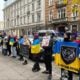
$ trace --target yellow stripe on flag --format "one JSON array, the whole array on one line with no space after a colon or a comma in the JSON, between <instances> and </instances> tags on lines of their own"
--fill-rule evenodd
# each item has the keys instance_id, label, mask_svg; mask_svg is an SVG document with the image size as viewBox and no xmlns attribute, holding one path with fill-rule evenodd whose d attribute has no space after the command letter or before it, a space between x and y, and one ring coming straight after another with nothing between
<instances>
[{"instance_id":1,"label":"yellow stripe on flag","mask_svg":"<svg viewBox=\"0 0 80 80\"><path fill-rule=\"evenodd\" d=\"M31 48L31 53L34 54L39 54L41 49L40 44L36 44L38 45L32 45Z\"/></svg>"},{"instance_id":2,"label":"yellow stripe on flag","mask_svg":"<svg viewBox=\"0 0 80 80\"><path fill-rule=\"evenodd\" d=\"M64 4L67 4L67 0L63 0Z\"/></svg>"},{"instance_id":3,"label":"yellow stripe on flag","mask_svg":"<svg viewBox=\"0 0 80 80\"><path fill-rule=\"evenodd\" d=\"M75 5L76 4L80 4L80 0L72 0L72 4Z\"/></svg>"}]
</instances>

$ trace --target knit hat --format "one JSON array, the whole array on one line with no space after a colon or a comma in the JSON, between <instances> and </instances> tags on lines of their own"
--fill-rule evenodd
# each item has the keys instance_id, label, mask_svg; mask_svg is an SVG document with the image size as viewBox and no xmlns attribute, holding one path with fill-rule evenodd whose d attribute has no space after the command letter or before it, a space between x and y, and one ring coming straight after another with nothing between
<instances>
[{"instance_id":1,"label":"knit hat","mask_svg":"<svg viewBox=\"0 0 80 80\"><path fill-rule=\"evenodd\" d=\"M36 32L34 35L34 38L39 38L39 36Z\"/></svg>"}]
</instances>

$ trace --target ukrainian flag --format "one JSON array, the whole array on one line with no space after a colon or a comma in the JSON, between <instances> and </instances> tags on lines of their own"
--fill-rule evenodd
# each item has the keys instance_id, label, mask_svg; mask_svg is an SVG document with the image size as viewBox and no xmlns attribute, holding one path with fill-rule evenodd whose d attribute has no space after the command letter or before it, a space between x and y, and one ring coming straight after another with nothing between
<instances>
[{"instance_id":1,"label":"ukrainian flag","mask_svg":"<svg viewBox=\"0 0 80 80\"><path fill-rule=\"evenodd\" d=\"M72 4L75 5L76 4L80 4L80 0L72 0Z\"/></svg>"},{"instance_id":2,"label":"ukrainian flag","mask_svg":"<svg viewBox=\"0 0 80 80\"><path fill-rule=\"evenodd\" d=\"M72 12L74 12L78 11L78 7L76 6L74 6L72 10Z\"/></svg>"},{"instance_id":3,"label":"ukrainian flag","mask_svg":"<svg viewBox=\"0 0 80 80\"><path fill-rule=\"evenodd\" d=\"M31 48L31 53L34 54L39 54L41 49L40 44L36 44L38 45L32 45Z\"/></svg>"},{"instance_id":4,"label":"ukrainian flag","mask_svg":"<svg viewBox=\"0 0 80 80\"><path fill-rule=\"evenodd\" d=\"M80 61L79 57L78 57L80 53L79 44L78 44L74 42L58 42L60 41L56 42L55 47L54 45L53 50L55 55L54 56L55 60L55 64L59 66L59 67L64 69L67 70L77 73L79 72L80 66ZM61 55L62 50L61 52L62 48L62 46L67 46L70 50L70 47L73 47L75 50L74 49L75 53L73 51L73 54L76 54L75 59L73 60L74 61L68 64L65 62ZM72 48L71 52L73 50ZM66 54L68 54L67 51ZM72 55L71 53L70 57ZM73 56L73 58L74 58L74 57Z\"/></svg>"},{"instance_id":5,"label":"ukrainian flag","mask_svg":"<svg viewBox=\"0 0 80 80\"><path fill-rule=\"evenodd\" d=\"M63 3L66 4L67 4L68 0L63 0Z\"/></svg>"},{"instance_id":6,"label":"ukrainian flag","mask_svg":"<svg viewBox=\"0 0 80 80\"><path fill-rule=\"evenodd\" d=\"M41 50L40 41L41 40L38 39L34 40L32 45L31 46L31 53L34 54L39 54Z\"/></svg>"}]
</instances>

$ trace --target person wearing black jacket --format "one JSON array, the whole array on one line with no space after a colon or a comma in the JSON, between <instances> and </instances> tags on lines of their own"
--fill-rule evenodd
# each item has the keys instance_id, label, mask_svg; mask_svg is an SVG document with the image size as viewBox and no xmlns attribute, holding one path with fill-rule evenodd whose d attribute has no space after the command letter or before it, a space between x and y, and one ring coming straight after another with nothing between
<instances>
[{"instance_id":1,"label":"person wearing black jacket","mask_svg":"<svg viewBox=\"0 0 80 80\"><path fill-rule=\"evenodd\" d=\"M11 54L11 45L9 44L10 40L10 36L8 36L7 48L7 52L9 52L8 56L12 55Z\"/></svg>"},{"instance_id":2,"label":"person wearing black jacket","mask_svg":"<svg viewBox=\"0 0 80 80\"><path fill-rule=\"evenodd\" d=\"M68 33L64 33L64 42L71 42L71 33L67 32ZM68 77L69 75L68 80L73 80L73 73L70 71L68 71ZM64 69L61 69L61 71L64 71Z\"/></svg>"},{"instance_id":3,"label":"person wearing black jacket","mask_svg":"<svg viewBox=\"0 0 80 80\"><path fill-rule=\"evenodd\" d=\"M46 70L41 73L49 74L50 79L52 76L52 51L53 43L53 39L54 35L51 35L49 42L49 46L45 47L44 48L44 61L46 69Z\"/></svg>"}]
</instances>

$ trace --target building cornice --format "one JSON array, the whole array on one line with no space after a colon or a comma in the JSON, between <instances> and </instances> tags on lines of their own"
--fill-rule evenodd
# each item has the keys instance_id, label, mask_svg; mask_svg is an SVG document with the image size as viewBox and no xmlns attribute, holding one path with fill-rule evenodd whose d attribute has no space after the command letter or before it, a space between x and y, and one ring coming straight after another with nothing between
<instances>
[{"instance_id":1,"label":"building cornice","mask_svg":"<svg viewBox=\"0 0 80 80\"><path fill-rule=\"evenodd\" d=\"M3 11L8 8L20 0L15 0L15 1L6 6L4 6ZM6 3L5 2L5 4L6 4Z\"/></svg>"}]
</instances>

